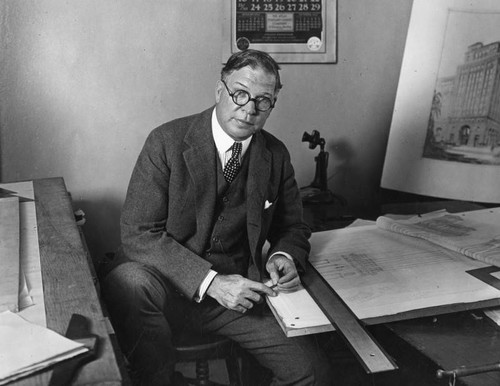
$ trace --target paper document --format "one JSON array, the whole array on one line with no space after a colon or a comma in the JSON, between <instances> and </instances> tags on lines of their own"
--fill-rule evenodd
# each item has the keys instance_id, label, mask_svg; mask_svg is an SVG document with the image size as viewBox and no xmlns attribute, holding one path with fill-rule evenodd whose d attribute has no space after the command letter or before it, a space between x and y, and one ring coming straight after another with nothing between
<instances>
[{"instance_id":1,"label":"paper document","mask_svg":"<svg viewBox=\"0 0 500 386\"><path fill-rule=\"evenodd\" d=\"M266 298L270 307L286 335L290 337L300 335L329 331L333 331L335 329L305 288L301 286L298 290L293 292L279 292L276 297L267 296Z\"/></svg>"},{"instance_id":2,"label":"paper document","mask_svg":"<svg viewBox=\"0 0 500 386\"><path fill-rule=\"evenodd\" d=\"M20 230L19 201L17 197L7 197L5 198L0 198L0 271L1 275L0 282L0 312L7 310L18 312L18 296L19 284L20 262Z\"/></svg>"},{"instance_id":3,"label":"paper document","mask_svg":"<svg viewBox=\"0 0 500 386\"><path fill-rule=\"evenodd\" d=\"M18 290L19 312L23 317L31 322L36 323L42 326L46 326L46 320L40 258L37 221L36 217L35 196L32 181L22 181L24 182L6 183L0 183L0 197L12 197L19 200L19 206L18 215L20 223L20 251L19 286Z\"/></svg>"},{"instance_id":4,"label":"paper document","mask_svg":"<svg viewBox=\"0 0 500 386\"><path fill-rule=\"evenodd\" d=\"M472 304L482 301L500 298L500 291L466 273L467 270L484 267L487 265L419 238L410 237L380 229L375 224L315 233L311 237L311 245L310 262L344 301L359 319L365 320L388 315L394 315L416 310L458 304Z\"/></svg>"},{"instance_id":5,"label":"paper document","mask_svg":"<svg viewBox=\"0 0 500 386\"><path fill-rule=\"evenodd\" d=\"M19 295L20 307L22 313L26 307L35 305L35 309L29 309L24 312L23 316L25 317L29 314L39 313L45 315L40 310L44 310L43 288L42 283L38 236L35 202L20 202L21 229L21 271L25 279L24 284L20 289ZM37 323L39 320L41 325L45 325L45 318L40 316L36 318ZM26 318L31 321L35 322L32 318Z\"/></svg>"},{"instance_id":6,"label":"paper document","mask_svg":"<svg viewBox=\"0 0 500 386\"><path fill-rule=\"evenodd\" d=\"M70 340L49 329L31 323L25 320L20 316L9 311L0 313L0 354L0 386L14 380L45 368L56 363L86 352L89 350L83 344Z\"/></svg>"},{"instance_id":7,"label":"paper document","mask_svg":"<svg viewBox=\"0 0 500 386\"><path fill-rule=\"evenodd\" d=\"M453 214L443 211L420 216L416 216L406 220L390 218L386 216L382 216L377 219L377 226L383 229L409 236L421 238L474 259L496 266L500 266L500 208L487 209Z\"/></svg>"}]
</instances>

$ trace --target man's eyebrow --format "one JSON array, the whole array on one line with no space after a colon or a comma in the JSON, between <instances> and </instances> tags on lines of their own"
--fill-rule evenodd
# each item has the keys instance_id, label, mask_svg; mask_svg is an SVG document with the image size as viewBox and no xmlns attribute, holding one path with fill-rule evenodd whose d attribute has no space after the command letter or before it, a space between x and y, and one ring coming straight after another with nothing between
<instances>
[{"instance_id":1,"label":"man's eyebrow","mask_svg":"<svg viewBox=\"0 0 500 386\"><path fill-rule=\"evenodd\" d=\"M249 89L249 87L245 84L242 83L238 81L235 81L234 84L234 86L239 85L246 91L250 90ZM264 92L263 94L255 96L256 97L264 97L273 98L274 96L275 95L267 92Z\"/></svg>"}]
</instances>

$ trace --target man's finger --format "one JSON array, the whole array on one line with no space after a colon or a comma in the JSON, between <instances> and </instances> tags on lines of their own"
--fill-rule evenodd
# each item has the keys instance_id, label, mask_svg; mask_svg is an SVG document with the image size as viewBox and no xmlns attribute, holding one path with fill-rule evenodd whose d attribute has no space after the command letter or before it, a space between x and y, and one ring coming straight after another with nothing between
<instances>
[{"instance_id":1,"label":"man's finger","mask_svg":"<svg viewBox=\"0 0 500 386\"><path fill-rule=\"evenodd\" d=\"M267 266L266 264L266 269L268 272L273 283L274 284L276 284L278 279L279 279L279 272L277 267L273 264L271 264L268 262Z\"/></svg>"},{"instance_id":2,"label":"man's finger","mask_svg":"<svg viewBox=\"0 0 500 386\"><path fill-rule=\"evenodd\" d=\"M273 271L271 272L270 273L270 277L273 284L273 285L278 283L280 278L279 273L277 271Z\"/></svg>"},{"instance_id":3,"label":"man's finger","mask_svg":"<svg viewBox=\"0 0 500 386\"><path fill-rule=\"evenodd\" d=\"M249 288L254 291L259 293L264 294L271 296L275 296L275 292L268 286L262 283L258 282L253 282L251 286Z\"/></svg>"},{"instance_id":4,"label":"man's finger","mask_svg":"<svg viewBox=\"0 0 500 386\"><path fill-rule=\"evenodd\" d=\"M240 306L246 309L249 309L253 307L253 302L252 302L247 299L243 299L240 303Z\"/></svg>"},{"instance_id":5,"label":"man's finger","mask_svg":"<svg viewBox=\"0 0 500 386\"><path fill-rule=\"evenodd\" d=\"M278 281L278 284L283 284L288 282L292 280L296 277L297 277L297 273L293 271L289 272L280 277Z\"/></svg>"},{"instance_id":6,"label":"man's finger","mask_svg":"<svg viewBox=\"0 0 500 386\"><path fill-rule=\"evenodd\" d=\"M249 293L244 296L252 302L259 302L261 299L261 295L257 292L253 291L249 291Z\"/></svg>"},{"instance_id":7,"label":"man's finger","mask_svg":"<svg viewBox=\"0 0 500 386\"><path fill-rule=\"evenodd\" d=\"M278 284L278 289L283 292L292 292L298 289L299 288L301 283L299 278L297 277L292 280L282 284Z\"/></svg>"}]
</instances>

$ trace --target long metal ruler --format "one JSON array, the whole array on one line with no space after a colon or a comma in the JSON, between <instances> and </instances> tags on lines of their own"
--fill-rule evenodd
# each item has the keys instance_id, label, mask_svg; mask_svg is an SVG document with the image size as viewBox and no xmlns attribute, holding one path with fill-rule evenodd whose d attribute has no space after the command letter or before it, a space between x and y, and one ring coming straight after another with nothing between
<instances>
[{"instance_id":1,"label":"long metal ruler","mask_svg":"<svg viewBox=\"0 0 500 386\"><path fill-rule=\"evenodd\" d=\"M469 274L494 287L500 291L500 279L492 275L492 273L500 272L500 267L494 266L489 266L481 268L465 271Z\"/></svg>"},{"instance_id":2,"label":"long metal ruler","mask_svg":"<svg viewBox=\"0 0 500 386\"><path fill-rule=\"evenodd\" d=\"M367 373L375 373L396 370L397 366L370 334L360 323L358 319L335 291L321 276L309 262L308 267L305 274L301 278L302 283L336 329L346 342Z\"/></svg>"}]
</instances>

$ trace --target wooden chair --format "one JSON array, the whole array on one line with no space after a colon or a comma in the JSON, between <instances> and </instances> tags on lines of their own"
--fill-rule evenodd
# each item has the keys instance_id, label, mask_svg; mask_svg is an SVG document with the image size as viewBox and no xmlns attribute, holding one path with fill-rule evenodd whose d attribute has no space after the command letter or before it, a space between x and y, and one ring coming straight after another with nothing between
<instances>
[{"instance_id":1,"label":"wooden chair","mask_svg":"<svg viewBox=\"0 0 500 386\"><path fill-rule=\"evenodd\" d=\"M230 386L242 386L244 381L242 369L243 364L239 362L242 358L241 351L237 345L228 338L215 335L198 335L190 333L182 333L173 338L178 362L196 362L196 379L186 379L189 384L199 386L218 386L220 384L209 381L209 360L221 359L225 360L228 377Z\"/></svg>"},{"instance_id":2,"label":"wooden chair","mask_svg":"<svg viewBox=\"0 0 500 386\"><path fill-rule=\"evenodd\" d=\"M253 364L253 360L242 351L237 344L227 338L215 335L198 335L188 332L179 334L174 337L174 345L178 362L196 362L196 379L187 379L189 384L197 386L217 386L219 384L209 381L209 360L224 359L226 363L226 367L229 380L229 386L250 386L247 380L251 379L251 375L254 371ZM113 253L107 253L103 261L99 264L97 276L101 279L109 270L109 264L116 255Z\"/></svg>"}]
</instances>

